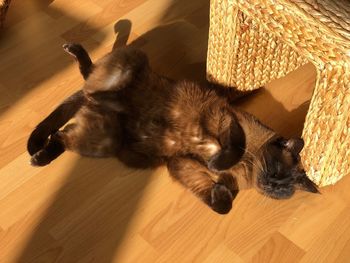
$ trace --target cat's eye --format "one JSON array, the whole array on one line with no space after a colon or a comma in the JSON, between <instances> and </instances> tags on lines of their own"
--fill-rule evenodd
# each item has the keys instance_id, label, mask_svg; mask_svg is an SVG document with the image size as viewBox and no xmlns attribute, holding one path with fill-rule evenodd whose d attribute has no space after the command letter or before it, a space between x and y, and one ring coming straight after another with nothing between
<instances>
[{"instance_id":1,"label":"cat's eye","mask_svg":"<svg viewBox=\"0 0 350 263\"><path fill-rule=\"evenodd\" d=\"M278 138L274 141L275 146L276 145L282 147L286 147L288 141L282 137L280 137Z\"/></svg>"}]
</instances>

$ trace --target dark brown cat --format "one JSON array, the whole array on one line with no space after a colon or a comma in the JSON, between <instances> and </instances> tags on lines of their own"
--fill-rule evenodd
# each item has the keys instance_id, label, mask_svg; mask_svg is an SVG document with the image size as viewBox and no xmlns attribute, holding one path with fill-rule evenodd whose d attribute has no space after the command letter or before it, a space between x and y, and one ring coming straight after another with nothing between
<instances>
[{"instance_id":1,"label":"dark brown cat","mask_svg":"<svg viewBox=\"0 0 350 263\"><path fill-rule=\"evenodd\" d=\"M193 192L214 210L219 213L226 213L232 208L232 201L238 190L237 181L243 179L253 185L265 195L278 199L291 197L296 189L318 192L317 188L307 177L301 165L299 154L303 146L303 141L299 138L286 140L248 114L232 107L224 96L220 96L220 90L203 86L187 81L175 81L159 75L151 70L147 57L143 52L129 47L120 48L108 54L93 64L86 51L79 44L66 44L63 48L76 58L85 81L83 88L67 99L43 121L37 127L30 136L28 143L28 151L32 156L31 161L33 165L46 165L66 150L74 151L82 155L94 157L106 157L115 156L130 166L142 168L166 163L172 176ZM76 121L59 130L67 121L74 117Z\"/></svg>"}]
</instances>

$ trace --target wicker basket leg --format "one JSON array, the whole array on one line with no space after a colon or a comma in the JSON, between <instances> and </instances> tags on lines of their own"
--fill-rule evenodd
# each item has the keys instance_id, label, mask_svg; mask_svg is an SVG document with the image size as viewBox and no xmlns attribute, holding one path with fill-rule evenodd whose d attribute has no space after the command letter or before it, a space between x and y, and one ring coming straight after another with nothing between
<instances>
[{"instance_id":1,"label":"wicker basket leg","mask_svg":"<svg viewBox=\"0 0 350 263\"><path fill-rule=\"evenodd\" d=\"M304 126L303 137L305 141L305 146L302 155L304 165L310 178L316 183L322 186L336 183L339 180L344 176L350 173L350 65L338 65L326 64L323 69L318 72L318 77L316 85Z\"/></svg>"},{"instance_id":2,"label":"wicker basket leg","mask_svg":"<svg viewBox=\"0 0 350 263\"><path fill-rule=\"evenodd\" d=\"M289 72L306 63L306 59L302 58L291 48L286 44L282 43L274 34L269 32L262 28L260 24L249 18L232 5L233 1L215 0L211 0L209 40L207 62L207 77L209 81L228 87L235 87L239 90L246 91L257 89L272 80L284 76Z\"/></svg>"}]
</instances>

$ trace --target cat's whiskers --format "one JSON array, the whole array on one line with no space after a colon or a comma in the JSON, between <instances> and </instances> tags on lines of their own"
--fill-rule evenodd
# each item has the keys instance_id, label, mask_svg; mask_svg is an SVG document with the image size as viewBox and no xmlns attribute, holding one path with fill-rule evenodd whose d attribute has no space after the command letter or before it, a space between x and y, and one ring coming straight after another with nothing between
<instances>
[{"instance_id":1,"label":"cat's whiskers","mask_svg":"<svg viewBox=\"0 0 350 263\"><path fill-rule=\"evenodd\" d=\"M261 166L261 170L264 174L266 171L266 165L263 165L261 161L262 160L255 160L258 162L259 166L260 168Z\"/></svg>"},{"instance_id":2,"label":"cat's whiskers","mask_svg":"<svg viewBox=\"0 0 350 263\"><path fill-rule=\"evenodd\" d=\"M246 160L246 161L261 172L263 173L264 172L263 168L256 163L254 163L254 162L250 160Z\"/></svg>"},{"instance_id":3,"label":"cat's whiskers","mask_svg":"<svg viewBox=\"0 0 350 263\"><path fill-rule=\"evenodd\" d=\"M264 197L262 203L263 205L262 206L263 210L266 210L267 205L270 198L269 199L269 195L268 197L264 192L263 197Z\"/></svg>"},{"instance_id":4,"label":"cat's whiskers","mask_svg":"<svg viewBox=\"0 0 350 263\"><path fill-rule=\"evenodd\" d=\"M249 160L252 165L256 168L263 174L265 174L266 170L262 164L260 160L256 159L255 160L251 161L253 160Z\"/></svg>"},{"instance_id":5,"label":"cat's whiskers","mask_svg":"<svg viewBox=\"0 0 350 263\"><path fill-rule=\"evenodd\" d=\"M258 159L257 157L256 159L256 155L247 149L245 149L246 153L250 155L252 160L247 159L247 161L255 167L262 172L264 172L264 169L261 163ZM257 163L254 161L258 161Z\"/></svg>"},{"instance_id":6,"label":"cat's whiskers","mask_svg":"<svg viewBox=\"0 0 350 263\"><path fill-rule=\"evenodd\" d=\"M263 192L262 195L262 199L259 201L258 206L259 207L263 207L264 203L266 203L265 200L266 202L266 197L267 197Z\"/></svg>"},{"instance_id":7,"label":"cat's whiskers","mask_svg":"<svg viewBox=\"0 0 350 263\"><path fill-rule=\"evenodd\" d=\"M268 168L267 167L267 165L266 160L264 154L262 157L264 163L264 167Z\"/></svg>"}]
</instances>

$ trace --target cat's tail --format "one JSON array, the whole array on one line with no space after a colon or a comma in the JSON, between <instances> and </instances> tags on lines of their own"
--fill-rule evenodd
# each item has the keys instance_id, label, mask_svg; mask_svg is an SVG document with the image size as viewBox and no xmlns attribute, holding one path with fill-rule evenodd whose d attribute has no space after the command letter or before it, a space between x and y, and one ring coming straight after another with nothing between
<instances>
[{"instance_id":1,"label":"cat's tail","mask_svg":"<svg viewBox=\"0 0 350 263\"><path fill-rule=\"evenodd\" d=\"M82 90L76 92L69 97L64 100L54 111L41 122L37 126L31 134L28 140L27 145L27 149L30 155L33 155L44 147L47 141L48 137L56 132L74 116L82 106L85 102L85 98L84 94Z\"/></svg>"}]
</instances>

